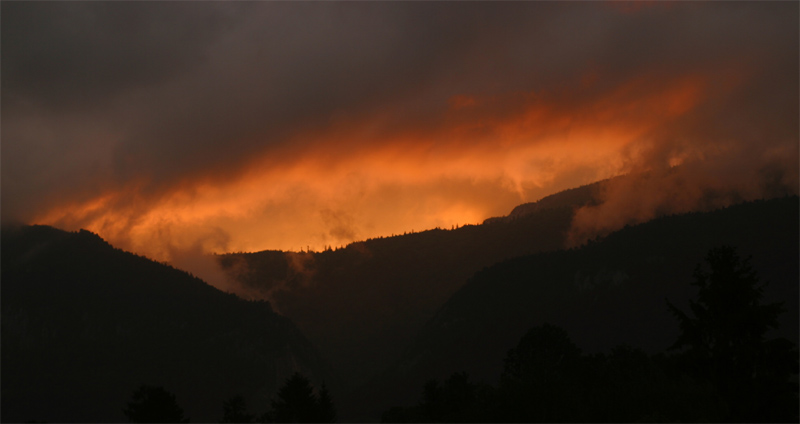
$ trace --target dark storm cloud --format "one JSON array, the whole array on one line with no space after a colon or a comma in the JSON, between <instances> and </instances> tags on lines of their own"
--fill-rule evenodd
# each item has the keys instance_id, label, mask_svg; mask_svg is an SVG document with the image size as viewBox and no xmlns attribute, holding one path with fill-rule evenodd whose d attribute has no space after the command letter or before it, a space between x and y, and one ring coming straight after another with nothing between
<instances>
[{"instance_id":1,"label":"dark storm cloud","mask_svg":"<svg viewBox=\"0 0 800 424\"><path fill-rule=\"evenodd\" d=\"M441 98L426 99L429 91L436 93L435 83L458 78L450 75L453 65L473 41L487 31L480 22L479 10L473 7L449 11L438 6L425 6L418 11L402 4L307 4L272 3L259 5L234 29L218 39L212 50L213 62L163 91L149 93L143 100L144 104L162 103L161 107L150 110L142 120L144 130L136 131L120 152L123 163L133 158L132 172L140 172L139 163L170 163L169 169L174 170L174 157L187 153L189 163L236 161L244 155L279 141L290 133L324 127L337 120L356 119L368 111L396 107L404 102L413 106L396 110L399 116L428 116L431 108L442 105Z\"/></svg>"},{"instance_id":2,"label":"dark storm cloud","mask_svg":"<svg viewBox=\"0 0 800 424\"><path fill-rule=\"evenodd\" d=\"M211 3L197 8L189 4L169 2L144 4L131 2L8 2L2 6L3 105L13 110L26 104L59 111L65 109L103 107L123 92L139 86L162 83L204 63L206 47L231 20Z\"/></svg>"},{"instance_id":3,"label":"dark storm cloud","mask_svg":"<svg viewBox=\"0 0 800 424\"><path fill-rule=\"evenodd\" d=\"M7 155L29 159L4 163L6 201L3 210L15 213L34 205L40 196L74 191L114 181L121 184L138 177L160 182L144 187L153 190L198 170L221 172L233 170L240 161L298 130L327 125L331 119L348 119L376 107L384 108L404 98L414 108L403 113L425 117L431 105L418 101L437 79L457 79L448 68L475 40L486 36L504 22L503 11L470 6L455 9L438 5L420 5L415 8L403 4L179 3L92 2L46 3L4 3L2 18L4 145ZM63 163L62 149L82 153L75 161ZM109 129L98 138L97 127ZM18 199L27 207L14 208Z\"/></svg>"},{"instance_id":4,"label":"dark storm cloud","mask_svg":"<svg viewBox=\"0 0 800 424\"><path fill-rule=\"evenodd\" d=\"M61 199L140 181L142 193L156 195L177 182L203 174L219 178L234 175L246 160L280 146L294 134L366 119L379 112L389 117L381 124L384 132L436 127L452 96L464 94L489 96L517 92L550 92L553 97L588 74L597 75L594 85L558 100L562 108L600 97L627 80L646 73L667 80L680 74L740 67L756 76L742 92L676 128L652 152L666 151L689 130L719 138L727 131L737 136L764 128L741 117L754 115L787 138L796 127L797 57L797 3L661 3L628 12L600 3L527 2L523 3L217 2L120 2L2 3L3 215L22 216L60 192ZM302 142L293 138L292 154L303 155ZM720 123L710 130L698 122L708 119Z\"/></svg>"},{"instance_id":5,"label":"dark storm cloud","mask_svg":"<svg viewBox=\"0 0 800 424\"><path fill-rule=\"evenodd\" d=\"M82 200L123 182L117 178L111 158L135 121L138 111L120 105L121 100L136 90L150 90L173 80L205 62L207 45L233 21L234 14L210 4L198 8L184 3L83 2L3 2L2 7L2 166L3 216L25 218L36 209L67 199Z\"/></svg>"}]
</instances>

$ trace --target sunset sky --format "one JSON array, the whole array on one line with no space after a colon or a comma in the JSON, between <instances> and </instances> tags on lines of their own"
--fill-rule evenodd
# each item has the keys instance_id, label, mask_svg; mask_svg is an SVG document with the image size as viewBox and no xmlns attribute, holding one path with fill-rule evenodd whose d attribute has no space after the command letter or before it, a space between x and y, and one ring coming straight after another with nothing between
<instances>
[{"instance_id":1,"label":"sunset sky","mask_svg":"<svg viewBox=\"0 0 800 424\"><path fill-rule=\"evenodd\" d=\"M795 2L684 2L670 3L564 2L298 2L2 2L2 220L94 231L116 246L165 261L184 251L221 252L334 247L366 238L479 222L558 191L622 174L644 172L665 178L608 190L608 208L577 216L586 232L674 206L676 211L692 210L707 190L734 190L744 199L773 195L779 186L796 192L798 183L799 4Z\"/></svg>"}]
</instances>

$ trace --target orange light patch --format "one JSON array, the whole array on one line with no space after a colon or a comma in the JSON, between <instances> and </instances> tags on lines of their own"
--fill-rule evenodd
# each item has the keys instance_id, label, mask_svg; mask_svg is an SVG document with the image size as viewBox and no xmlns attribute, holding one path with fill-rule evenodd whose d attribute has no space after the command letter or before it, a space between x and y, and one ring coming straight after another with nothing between
<instances>
[{"instance_id":1,"label":"orange light patch","mask_svg":"<svg viewBox=\"0 0 800 424\"><path fill-rule=\"evenodd\" d=\"M325 130L297 132L280 147L272 147L243 166L237 176L223 180L207 174L186 180L166 191L145 198L135 184L102 194L87 202L60 206L42 214L35 221L71 229L80 227L95 231L115 245L167 261L175 250L200 247L205 251L236 251L321 249L362 239L440 227L479 223L488 217L507 214L516 204L535 200L554 191L627 172L632 154L650 132L697 107L708 95L706 79L696 76L667 79L647 75L601 94L587 94L585 82L577 81L573 91L520 93L482 97L463 95L450 98L441 113L439 126L419 128L411 126L387 135L382 122L393 118L378 111L365 119L336 124ZM580 177L569 177L578 169L583 170ZM597 84L602 78L594 74L592 84Z\"/></svg>"}]
</instances>

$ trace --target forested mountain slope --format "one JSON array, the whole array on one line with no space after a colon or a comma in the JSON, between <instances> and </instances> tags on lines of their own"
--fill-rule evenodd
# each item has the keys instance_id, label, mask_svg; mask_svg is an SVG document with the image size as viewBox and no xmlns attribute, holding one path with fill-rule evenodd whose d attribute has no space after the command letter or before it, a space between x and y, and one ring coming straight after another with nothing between
<instances>
[{"instance_id":1,"label":"forested mountain slope","mask_svg":"<svg viewBox=\"0 0 800 424\"><path fill-rule=\"evenodd\" d=\"M536 254L505 261L478 272L442 306L434 318L427 323L413 345L394 368L354 395L375 409L362 419L375 420L381 412L393 404L415 404L420 386L430 378L443 379L454 372L465 371L475 379L494 383L499 376L506 353L529 328L547 322L565 328L577 344L590 352L605 351L624 343L653 352L663 351L675 341L679 331L678 324L667 308L666 299L685 310L695 291L691 286L693 272L710 248L721 245L735 246L743 257L752 255L752 265L763 281L769 282L763 302L783 301L786 311L781 317L781 327L774 335L798 341L798 282L800 254L798 196L751 202L711 212L669 216L619 231L581 248Z\"/></svg>"},{"instance_id":2,"label":"forested mountain slope","mask_svg":"<svg viewBox=\"0 0 800 424\"><path fill-rule=\"evenodd\" d=\"M288 319L273 312L268 303L247 301L215 289L186 272L113 248L96 235L85 231L71 233L44 226L2 228L2 420L6 422L34 420L57 422L124 422L123 410L133 391L142 384L160 385L171 391L192 421L218 421L222 415L222 402L235 394L244 395L253 411L265 411L270 397L293 371L300 371L317 381L326 379L329 386L333 380L313 347Z\"/></svg>"},{"instance_id":3,"label":"forested mountain slope","mask_svg":"<svg viewBox=\"0 0 800 424\"><path fill-rule=\"evenodd\" d=\"M439 229L354 243L342 249L319 252L292 252L272 251L222 255L219 262L233 279L258 296L268 299L279 312L291 318L298 326L354 384L363 382L399 358L398 353L442 304L476 271L500 261L523 255L563 248L575 208L592 202L599 182L592 185L559 193L527 206L508 217L488 219L483 225L469 225L449 230Z\"/></svg>"}]
</instances>

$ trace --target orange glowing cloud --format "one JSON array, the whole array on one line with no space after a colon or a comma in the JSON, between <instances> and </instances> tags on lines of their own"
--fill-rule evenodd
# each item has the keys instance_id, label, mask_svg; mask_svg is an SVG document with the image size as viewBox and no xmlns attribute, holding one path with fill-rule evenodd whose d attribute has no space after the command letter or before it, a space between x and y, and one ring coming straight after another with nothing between
<instances>
[{"instance_id":1,"label":"orange glowing cloud","mask_svg":"<svg viewBox=\"0 0 800 424\"><path fill-rule=\"evenodd\" d=\"M491 216L504 215L514 206L566 188L627 172L636 162L637 150L645 148L648 134L691 111L709 95L707 77L695 75L667 79L652 75L631 80L609 90L592 90L599 77L583 78L572 89L487 96L463 94L449 99L435 125L387 132L393 118L389 112L378 110L360 120L333 123L327 127L295 132L285 143L267 148L240 168L240 172L222 179L211 173L188 178L161 193L142 194L135 184L101 194L86 202L60 205L39 215L34 222L69 228L81 227L97 232L116 245L166 261L180 249L199 248L207 252L235 251L320 249L361 239L440 227L478 223Z\"/></svg>"}]
</instances>

